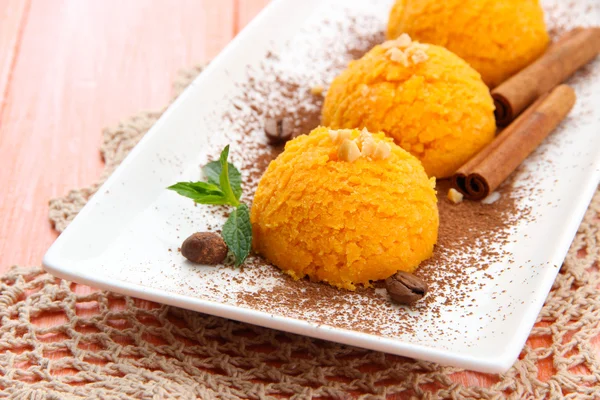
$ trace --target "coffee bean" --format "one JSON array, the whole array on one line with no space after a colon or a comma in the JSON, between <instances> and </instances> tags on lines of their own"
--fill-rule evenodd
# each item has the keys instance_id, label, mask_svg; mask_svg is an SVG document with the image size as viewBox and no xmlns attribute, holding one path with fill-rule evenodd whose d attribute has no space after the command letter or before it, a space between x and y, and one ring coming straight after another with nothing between
<instances>
[{"instance_id":1,"label":"coffee bean","mask_svg":"<svg viewBox=\"0 0 600 400\"><path fill-rule=\"evenodd\" d=\"M199 233L195 233L188 237L183 243L181 247L181 254L190 261L196 263L206 265L216 265L222 263L226 257L228 252L228 248L221 236L215 233L205 232L201 232Z\"/></svg>"},{"instance_id":2,"label":"coffee bean","mask_svg":"<svg viewBox=\"0 0 600 400\"><path fill-rule=\"evenodd\" d=\"M286 142L292 138L293 130L294 129L293 124L290 118L285 117L278 119L272 118L268 118L265 120L264 129L269 144L274 145L280 145Z\"/></svg>"},{"instance_id":3,"label":"coffee bean","mask_svg":"<svg viewBox=\"0 0 600 400\"><path fill-rule=\"evenodd\" d=\"M412 305L424 297L428 290L427 284L421 279L410 273L400 271L385 280L385 286L392 300L400 304Z\"/></svg>"}]
</instances>

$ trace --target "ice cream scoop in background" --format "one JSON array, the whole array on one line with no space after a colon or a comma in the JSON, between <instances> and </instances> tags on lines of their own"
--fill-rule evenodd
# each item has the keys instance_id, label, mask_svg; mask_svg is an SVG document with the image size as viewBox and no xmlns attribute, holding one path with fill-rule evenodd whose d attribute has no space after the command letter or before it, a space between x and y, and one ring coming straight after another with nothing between
<instances>
[{"instance_id":1,"label":"ice cream scoop in background","mask_svg":"<svg viewBox=\"0 0 600 400\"><path fill-rule=\"evenodd\" d=\"M405 34L396 39L376 46L360 59L352 62L332 83L327 93L322 112L322 124L334 128L366 128L373 132L383 131L387 135L394 139L395 143L418 158L422 163L428 175L440 178L448 177L475 154L492 141L496 130L493 101L488 88L481 79L480 74L459 57L442 47L415 43Z\"/></svg>"},{"instance_id":2,"label":"ice cream scoop in background","mask_svg":"<svg viewBox=\"0 0 600 400\"><path fill-rule=\"evenodd\" d=\"M397 0L390 13L387 33L388 39L394 39L406 32L415 40L445 47L465 60L482 75L483 80L489 87L493 88L538 58L547 49L549 38L544 20L544 14L538 0L495 0L491 1L475 0Z\"/></svg>"}]
</instances>

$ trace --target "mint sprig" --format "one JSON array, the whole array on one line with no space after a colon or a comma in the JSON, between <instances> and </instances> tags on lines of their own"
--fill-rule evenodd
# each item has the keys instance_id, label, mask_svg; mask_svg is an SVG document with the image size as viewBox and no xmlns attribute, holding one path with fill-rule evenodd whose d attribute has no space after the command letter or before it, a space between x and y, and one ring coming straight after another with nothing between
<instances>
[{"instance_id":1,"label":"mint sprig","mask_svg":"<svg viewBox=\"0 0 600 400\"><path fill-rule=\"evenodd\" d=\"M220 160L216 160L208 163L201 169L206 177L209 183L219 186L220 184L220 177L222 169ZM228 163L228 171L229 181L233 192L235 196L238 201L241 196L242 192L241 184L242 180L241 174L233 164Z\"/></svg>"},{"instance_id":2,"label":"mint sprig","mask_svg":"<svg viewBox=\"0 0 600 400\"><path fill-rule=\"evenodd\" d=\"M220 186L225 198L229 203L231 205L236 207L240 205L239 198L234 193L231 184L229 176L229 164L227 160L229 152L229 144L222 152L220 156L220 160L221 172L219 176L219 180ZM240 196L241 194L241 188L240 190Z\"/></svg>"},{"instance_id":3,"label":"mint sprig","mask_svg":"<svg viewBox=\"0 0 600 400\"><path fill-rule=\"evenodd\" d=\"M249 209L247 205L239 201L242 193L241 182L241 173L234 165L228 162L229 144L223 150L218 161L210 162L201 169L207 178L208 182L179 182L167 188L174 191L183 196L190 198L199 204L218 205L228 205L235 208L223 226L222 236L234 258L235 266L239 266L244 262L251 250L252 232Z\"/></svg>"},{"instance_id":4,"label":"mint sprig","mask_svg":"<svg viewBox=\"0 0 600 400\"><path fill-rule=\"evenodd\" d=\"M197 203L219 205L227 204L224 194L219 186L204 182L180 182L167 188L172 190L185 197L191 198Z\"/></svg>"},{"instance_id":5,"label":"mint sprig","mask_svg":"<svg viewBox=\"0 0 600 400\"><path fill-rule=\"evenodd\" d=\"M225 242L233 254L235 259L235 267L241 265L249 253L251 248L252 236L252 229L250 221L250 215L248 206L246 204L242 203L232 212L223 226L222 232L222 236Z\"/></svg>"}]
</instances>

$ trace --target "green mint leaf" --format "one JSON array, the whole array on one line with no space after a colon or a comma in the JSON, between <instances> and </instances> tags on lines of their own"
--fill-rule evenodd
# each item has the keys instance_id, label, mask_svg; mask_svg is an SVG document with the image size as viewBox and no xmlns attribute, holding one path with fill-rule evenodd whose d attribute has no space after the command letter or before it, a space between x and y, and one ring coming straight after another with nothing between
<instances>
[{"instance_id":1,"label":"green mint leaf","mask_svg":"<svg viewBox=\"0 0 600 400\"><path fill-rule=\"evenodd\" d=\"M241 196L242 192L241 181L242 183L242 177L240 172L232 163L228 163L229 179L232 190L235 196L238 201ZM202 169L209 182L218 186L220 185L220 175L222 170L220 160L207 163Z\"/></svg>"},{"instance_id":2,"label":"green mint leaf","mask_svg":"<svg viewBox=\"0 0 600 400\"><path fill-rule=\"evenodd\" d=\"M185 197L191 198L193 200L197 203L204 204L211 204L218 205L229 204L220 188L216 185L205 182L179 182L167 188L167 189L172 190Z\"/></svg>"},{"instance_id":3,"label":"green mint leaf","mask_svg":"<svg viewBox=\"0 0 600 400\"><path fill-rule=\"evenodd\" d=\"M252 229L250 221L250 215L248 206L246 204L242 203L232 212L223 226L222 232L222 236L228 247L235 257L235 267L240 266L245 260L250 252L252 240Z\"/></svg>"},{"instance_id":4,"label":"green mint leaf","mask_svg":"<svg viewBox=\"0 0 600 400\"><path fill-rule=\"evenodd\" d=\"M235 207L239 206L240 204L232 189L229 178L229 163L227 162L229 151L229 145L227 145L222 152L220 156L220 160L221 172L219 178L220 188L229 204Z\"/></svg>"}]
</instances>

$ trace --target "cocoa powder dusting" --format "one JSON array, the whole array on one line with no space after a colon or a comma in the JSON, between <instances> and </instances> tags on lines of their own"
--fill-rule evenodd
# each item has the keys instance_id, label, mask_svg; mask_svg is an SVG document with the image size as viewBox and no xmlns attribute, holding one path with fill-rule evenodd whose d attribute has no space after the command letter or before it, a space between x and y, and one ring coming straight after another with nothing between
<instances>
[{"instance_id":1,"label":"cocoa powder dusting","mask_svg":"<svg viewBox=\"0 0 600 400\"><path fill-rule=\"evenodd\" d=\"M446 197L449 187L448 181L439 181L437 185L440 220L439 238L432 258L422 263L416 274L428 284L429 291L425 298L410 308L392 304L382 282L373 282L372 287L360 287L354 293L304 279L297 282L257 255L249 257L243 272L218 269L198 272L211 288L211 299L276 315L387 337L415 339L418 330L418 343L430 343L441 335L450 335L472 346L464 330L450 328L441 318L451 312L457 319L477 313L476 306L483 290L492 298L503 289L494 283L495 275L505 272L512 263L510 231L518 223L534 219L535 215L522 199L537 196L536 186L524 185L532 171L521 166L497 192L498 199L490 204L468 201L453 205ZM242 200L250 205L260 178L270 162L283 150L283 146L268 146L264 132L264 121L268 118L291 118L294 122L294 135L307 133L319 124L323 97L332 80L353 59L358 58L375 45L383 41L389 1L377 1L359 10L336 9L317 13L319 17L287 45L267 53L260 67L248 70L248 78L239 85L223 114L215 116L226 123L224 128L216 129L222 137L221 143L210 143L209 153L216 158L225 143L231 143L231 161L242 171L244 192ZM548 23L553 37L576 25L585 25L585 21L566 17L572 8L565 4L547 9ZM574 76L572 83L581 90L588 75L597 76L600 70L598 61ZM583 100L566 122L573 123L574 118L586 124L593 116ZM553 173L552 161L541 157L546 150L541 149L530 157L536 168ZM476 315L483 325L504 315ZM221 209L207 207L206 216L225 217ZM231 283L231 288L212 281L213 275ZM311 87L322 86L325 90L323 96L311 93ZM559 139L551 136L546 142L551 143Z\"/></svg>"},{"instance_id":2,"label":"cocoa powder dusting","mask_svg":"<svg viewBox=\"0 0 600 400\"><path fill-rule=\"evenodd\" d=\"M492 243L502 246L507 243L508 229L512 222L527 215L526 210L518 210L515 203L518 193L509 182L499 190L500 198L492 204L467 201L455 205L445 198L450 185L448 181L439 181L437 186L440 217L439 239L432 258L422 263L416 274L426 282L430 288L428 295L421 301L409 308L393 305L385 291L383 281L374 282L371 288L360 288L354 292L337 289L323 283L311 282L307 279L296 281L286 275L282 284L252 293L242 293L237 299L243 304L272 313L289 313L291 309L299 316L310 314L314 323L327 324L331 316L346 314L348 309L352 306L353 318L342 327L379 335L382 321L389 317L389 313L396 313L395 317L401 316L403 333L411 333L419 316L406 311L410 310L430 314L436 318L440 318L442 307L459 306L470 294L478 289L472 277L475 271L485 271L492 262L501 261L507 256L505 252L488 247ZM256 266L266 262L256 255L251 262ZM434 332L435 327L431 327L432 336L441 332ZM276 267L272 267L277 273L282 274ZM361 307L354 307L357 302ZM468 306L463 312L468 313Z\"/></svg>"}]
</instances>

